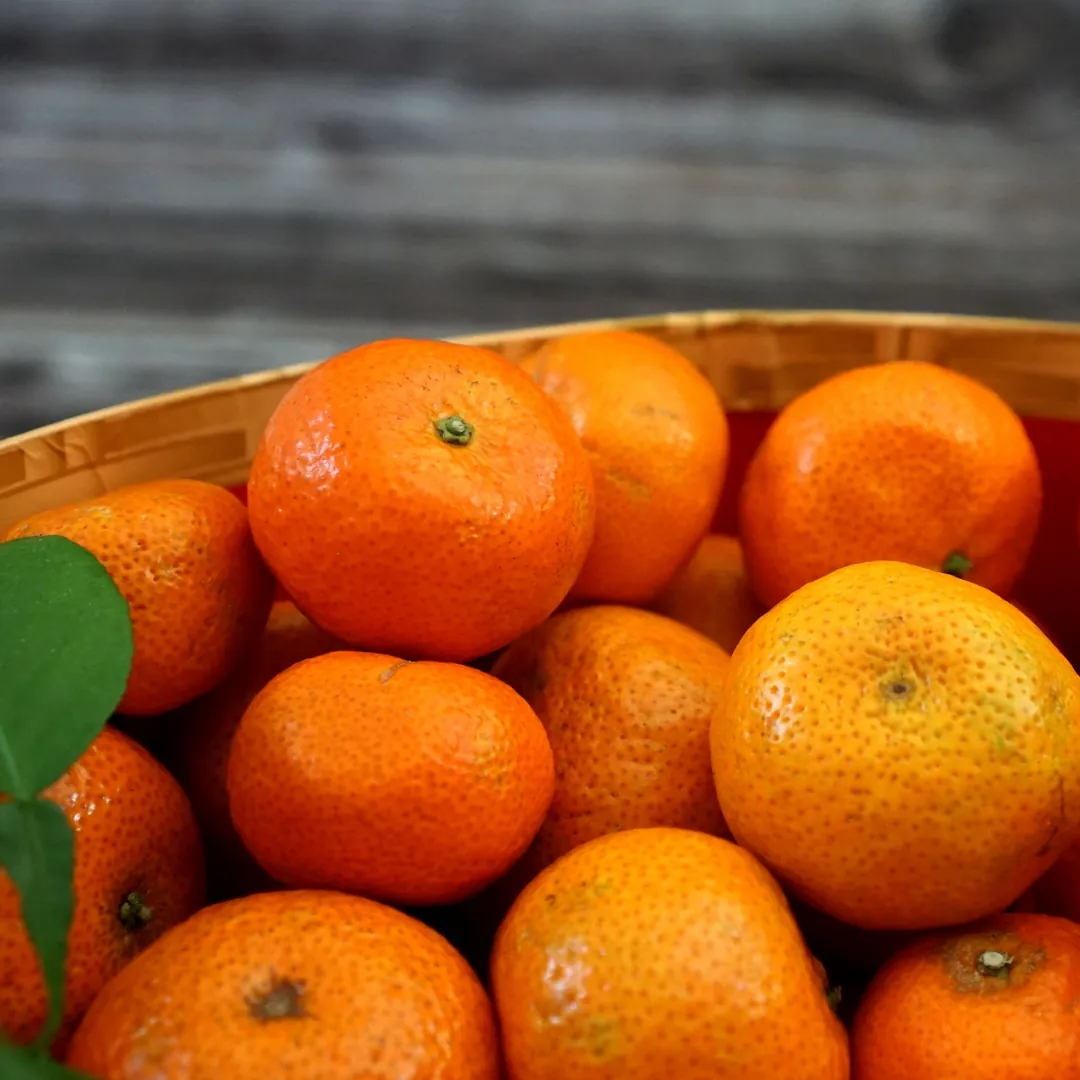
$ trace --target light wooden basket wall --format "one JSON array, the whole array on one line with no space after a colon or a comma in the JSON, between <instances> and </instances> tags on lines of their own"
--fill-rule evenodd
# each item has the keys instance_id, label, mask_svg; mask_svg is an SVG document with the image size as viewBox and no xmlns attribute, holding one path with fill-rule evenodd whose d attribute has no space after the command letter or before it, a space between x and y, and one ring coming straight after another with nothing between
<instances>
[{"instance_id":1,"label":"light wooden basket wall","mask_svg":"<svg viewBox=\"0 0 1080 1080\"><path fill-rule=\"evenodd\" d=\"M928 315L831 312L717 312L711 311L527 329L459 339L492 347L516 361L545 340L569 330L629 328L651 333L675 345L709 376L730 411L773 410L829 374L858 365L908 358L931 361L973 375L999 392L1023 415L1080 420L1080 325ZM164 477L194 477L231 486L244 483L262 428L282 395L311 364L302 364L190 388L81 416L0 442L0 529L30 513L103 492L131 482Z\"/></svg>"}]
</instances>

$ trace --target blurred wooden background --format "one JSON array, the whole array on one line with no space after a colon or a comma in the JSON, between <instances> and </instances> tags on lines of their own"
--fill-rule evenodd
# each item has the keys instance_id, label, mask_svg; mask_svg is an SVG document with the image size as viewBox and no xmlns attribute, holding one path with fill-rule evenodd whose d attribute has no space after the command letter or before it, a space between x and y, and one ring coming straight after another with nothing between
<instances>
[{"instance_id":1,"label":"blurred wooden background","mask_svg":"<svg viewBox=\"0 0 1080 1080\"><path fill-rule=\"evenodd\" d=\"M386 334L444 334L530 323L703 307L856 307L1080 318L1080 2L1073 0L207 0L0 0L0 435L126 398L252 369L321 357L348 345Z\"/></svg>"}]
</instances>

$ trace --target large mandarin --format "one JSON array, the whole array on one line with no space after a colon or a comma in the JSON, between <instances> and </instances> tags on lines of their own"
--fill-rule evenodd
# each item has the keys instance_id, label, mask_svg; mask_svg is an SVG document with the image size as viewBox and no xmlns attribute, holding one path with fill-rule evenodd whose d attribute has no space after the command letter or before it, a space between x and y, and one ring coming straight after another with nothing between
<instances>
[{"instance_id":1,"label":"large mandarin","mask_svg":"<svg viewBox=\"0 0 1080 1080\"><path fill-rule=\"evenodd\" d=\"M712 731L713 766L721 804L731 831L801 897L838 918L868 929L916 929L958 924L1006 908L1041 875L1080 833L1080 678L1045 635L1016 608L982 587L908 564L881 562L850 566L803 587L756 622L733 653L724 707Z\"/></svg>"},{"instance_id":2,"label":"large mandarin","mask_svg":"<svg viewBox=\"0 0 1080 1080\"><path fill-rule=\"evenodd\" d=\"M407 1077L447 1080L500 1080L497 1038L491 1006L483 988L462 957L438 934L404 914L369 900L331 892L299 891L254 895L206 908L157 943L103 990L76 1033L68 1058L69 1065L101 1080L262 1080L287 1077L305 1080L398 1080Z\"/></svg>"},{"instance_id":3,"label":"large mandarin","mask_svg":"<svg viewBox=\"0 0 1080 1080\"><path fill-rule=\"evenodd\" d=\"M540 874L518 898L498 932L492 958L491 981L510 1080L653 1080L670 1077L680 1080L848 1080L848 1052L845 1032L829 1007L824 986L778 885L754 857L730 842L691 831L659 828L634 830L603 837L577 848Z\"/></svg>"},{"instance_id":4,"label":"large mandarin","mask_svg":"<svg viewBox=\"0 0 1080 1080\"><path fill-rule=\"evenodd\" d=\"M370 344L329 359L302 377L281 401L267 425L252 467L247 493L252 527L258 546L290 597L318 626L357 647L417 659L467 661L496 650L545 619L562 602L582 567L593 535L594 495L588 460L566 417L523 371L490 350L436 341L391 340Z\"/></svg>"}]
</instances>

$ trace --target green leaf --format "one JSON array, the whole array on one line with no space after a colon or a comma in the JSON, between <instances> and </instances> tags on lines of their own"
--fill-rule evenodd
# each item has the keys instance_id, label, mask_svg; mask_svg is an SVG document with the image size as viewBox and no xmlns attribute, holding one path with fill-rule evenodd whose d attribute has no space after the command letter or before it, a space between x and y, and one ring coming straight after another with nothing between
<instances>
[{"instance_id":1,"label":"green leaf","mask_svg":"<svg viewBox=\"0 0 1080 1080\"><path fill-rule=\"evenodd\" d=\"M0 544L0 792L28 800L59 778L96 738L123 695L132 664L132 630L127 603L100 562L91 553L64 537L50 536L14 539Z\"/></svg>"},{"instance_id":2,"label":"green leaf","mask_svg":"<svg viewBox=\"0 0 1080 1080\"><path fill-rule=\"evenodd\" d=\"M15 1046L0 1041L0 1076L5 1080L89 1080L84 1074L73 1071L52 1060L41 1051Z\"/></svg>"},{"instance_id":3,"label":"green leaf","mask_svg":"<svg viewBox=\"0 0 1080 1080\"><path fill-rule=\"evenodd\" d=\"M49 1047L60 1024L63 1008L66 945L74 907L72 880L74 865L74 834L61 808L48 800L35 799L0 803L0 862L20 892L22 917L40 959L50 999L49 1017L37 1040L37 1046Z\"/></svg>"}]
</instances>

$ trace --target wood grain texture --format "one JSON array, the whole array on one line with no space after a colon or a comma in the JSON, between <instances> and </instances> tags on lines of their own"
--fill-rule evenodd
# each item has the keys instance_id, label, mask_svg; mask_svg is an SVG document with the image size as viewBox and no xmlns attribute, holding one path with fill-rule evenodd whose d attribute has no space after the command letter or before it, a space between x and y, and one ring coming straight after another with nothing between
<instances>
[{"instance_id":1,"label":"wood grain texture","mask_svg":"<svg viewBox=\"0 0 1080 1080\"><path fill-rule=\"evenodd\" d=\"M769 0L677 0L664 6L642 0L304 0L5 0L0 5L0 435L140 394L321 355L383 334L456 334L497 326L707 307L836 307L966 312L1064 319L1080 316L1080 4L1075 0L864 0L860 4Z\"/></svg>"}]
</instances>

